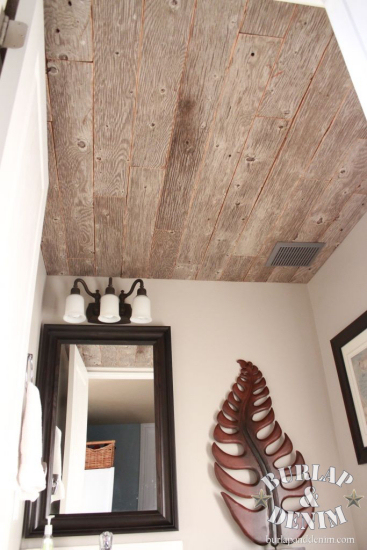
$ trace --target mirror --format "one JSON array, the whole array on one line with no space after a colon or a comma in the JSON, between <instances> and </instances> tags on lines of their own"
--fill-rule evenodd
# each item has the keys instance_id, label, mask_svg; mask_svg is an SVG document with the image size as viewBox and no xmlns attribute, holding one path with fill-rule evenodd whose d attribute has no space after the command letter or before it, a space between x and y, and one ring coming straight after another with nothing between
<instances>
[{"instance_id":1,"label":"mirror","mask_svg":"<svg viewBox=\"0 0 367 550\"><path fill-rule=\"evenodd\" d=\"M36 502L27 505L25 523L26 536L41 536L45 519L48 514L53 514L54 535L97 534L108 528L114 533L173 529L177 528L177 512L175 474L172 384L170 331L169 327L84 326L46 325L42 332L37 377L43 408L44 460L48 464L47 488Z\"/></svg>"},{"instance_id":2,"label":"mirror","mask_svg":"<svg viewBox=\"0 0 367 550\"><path fill-rule=\"evenodd\" d=\"M142 510L153 510L157 509L156 486L153 346L62 344L60 354L59 383L56 417L57 437L55 433L53 478L54 486L51 497L51 514L118 512Z\"/></svg>"}]
</instances>

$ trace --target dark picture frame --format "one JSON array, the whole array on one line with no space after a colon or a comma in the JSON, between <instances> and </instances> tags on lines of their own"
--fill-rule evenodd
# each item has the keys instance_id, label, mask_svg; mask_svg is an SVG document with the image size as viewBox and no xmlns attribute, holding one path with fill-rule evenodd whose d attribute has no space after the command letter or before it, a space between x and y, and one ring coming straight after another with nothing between
<instances>
[{"instance_id":1,"label":"dark picture frame","mask_svg":"<svg viewBox=\"0 0 367 550\"><path fill-rule=\"evenodd\" d=\"M65 344L126 345L153 345L155 422L157 482L157 510L83 514L58 514L52 521L54 536L71 536L99 534L107 530L117 533L147 532L177 530L178 524L174 424L174 416L170 327L164 326L149 327L143 326L134 326L44 325L41 334L36 382L40 392L43 414L43 460L48 464L53 464L53 452L61 345ZM46 518L49 513L50 499L52 481L52 469L48 468L46 489L42 491L36 502L26 502L24 526L24 537L42 537Z\"/></svg>"},{"instance_id":2,"label":"dark picture frame","mask_svg":"<svg viewBox=\"0 0 367 550\"><path fill-rule=\"evenodd\" d=\"M335 361L344 402L350 429L352 437L358 464L367 464L367 445L364 444L360 427L360 423L358 417L355 400L353 395L343 354L343 348L367 329L367 311L358 318L331 340L331 345Z\"/></svg>"}]
</instances>

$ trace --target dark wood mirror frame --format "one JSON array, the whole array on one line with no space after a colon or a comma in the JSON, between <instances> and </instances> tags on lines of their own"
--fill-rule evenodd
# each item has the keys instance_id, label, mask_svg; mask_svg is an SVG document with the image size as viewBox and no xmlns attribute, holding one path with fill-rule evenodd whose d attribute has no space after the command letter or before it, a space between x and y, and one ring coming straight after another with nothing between
<instances>
[{"instance_id":1,"label":"dark wood mirror frame","mask_svg":"<svg viewBox=\"0 0 367 550\"><path fill-rule=\"evenodd\" d=\"M174 428L174 418L170 327L160 326L154 327L132 326L44 325L41 336L37 372L37 385L40 391L43 413L43 460L49 464L53 464L53 453L61 344L72 344L153 345L156 446L157 486L157 510L103 513L93 514L59 514L52 520L54 536L73 536L99 534L107 529L115 533L124 533L177 530L178 525ZM48 468L46 488L34 503L27 502L25 511L24 530L24 537L39 537L43 535L45 519L49 512L50 495L52 480L52 469Z\"/></svg>"}]
</instances>

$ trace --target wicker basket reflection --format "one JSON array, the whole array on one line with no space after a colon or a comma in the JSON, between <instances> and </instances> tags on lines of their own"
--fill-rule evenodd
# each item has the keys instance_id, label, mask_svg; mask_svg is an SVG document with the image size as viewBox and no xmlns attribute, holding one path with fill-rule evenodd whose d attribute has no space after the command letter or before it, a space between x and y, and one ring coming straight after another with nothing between
<instances>
[{"instance_id":1,"label":"wicker basket reflection","mask_svg":"<svg viewBox=\"0 0 367 550\"><path fill-rule=\"evenodd\" d=\"M85 470L94 469L108 468L113 467L114 463L115 447L115 440L108 441L102 441L86 442L86 451Z\"/></svg>"}]
</instances>

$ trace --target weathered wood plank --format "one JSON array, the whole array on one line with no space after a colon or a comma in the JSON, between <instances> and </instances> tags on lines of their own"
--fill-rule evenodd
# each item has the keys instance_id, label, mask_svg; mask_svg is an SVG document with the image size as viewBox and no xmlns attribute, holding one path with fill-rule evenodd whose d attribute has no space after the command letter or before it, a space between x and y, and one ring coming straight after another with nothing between
<instances>
[{"instance_id":1,"label":"weathered wood plank","mask_svg":"<svg viewBox=\"0 0 367 550\"><path fill-rule=\"evenodd\" d=\"M228 261L222 273L221 280L226 281L244 281L247 272L253 260L251 257L247 257L231 256Z\"/></svg>"},{"instance_id":2,"label":"weathered wood plank","mask_svg":"<svg viewBox=\"0 0 367 550\"><path fill-rule=\"evenodd\" d=\"M307 177L322 179L331 179L336 169L336 165L342 160L344 154L357 138L367 138L367 122L365 117L355 90L353 88L336 117L330 129L326 134L315 154L309 167L307 173Z\"/></svg>"},{"instance_id":3,"label":"weathered wood plank","mask_svg":"<svg viewBox=\"0 0 367 550\"><path fill-rule=\"evenodd\" d=\"M223 270L242 230L249 216L277 154L279 148L286 134L288 122L284 120L261 118L256 118L253 125L226 197L198 276L199 279L221 279ZM230 269L231 275L234 270Z\"/></svg>"},{"instance_id":4,"label":"weathered wood plank","mask_svg":"<svg viewBox=\"0 0 367 550\"><path fill-rule=\"evenodd\" d=\"M94 173L96 194L102 196L122 196L126 193L135 101L139 44L142 16L142 0L125 0L121 2L114 0L95 0L93 5L94 37L94 64L95 70L94 83L94 100L95 104L94 119Z\"/></svg>"},{"instance_id":5,"label":"weathered wood plank","mask_svg":"<svg viewBox=\"0 0 367 550\"><path fill-rule=\"evenodd\" d=\"M218 108L212 131L200 172L182 239L178 262L182 264L192 263L199 264L202 260L228 189L230 185L263 94L280 46L280 39L250 35L240 35L229 71L223 89L222 100ZM276 121L279 127L281 121Z\"/></svg>"},{"instance_id":6,"label":"weathered wood plank","mask_svg":"<svg viewBox=\"0 0 367 550\"><path fill-rule=\"evenodd\" d=\"M92 46L91 0L74 0L70 1L62 0L44 0L45 38L46 58L54 60L91 61L93 60Z\"/></svg>"},{"instance_id":7,"label":"weathered wood plank","mask_svg":"<svg viewBox=\"0 0 367 550\"><path fill-rule=\"evenodd\" d=\"M256 256L260 251L263 243L281 213L294 186L300 178L304 176L318 145L329 128L334 118L351 87L351 81L339 48L334 38L333 39L309 89L308 93L288 134L286 141L269 177L260 197L238 242L235 254L241 256Z\"/></svg>"},{"instance_id":8,"label":"weathered wood plank","mask_svg":"<svg viewBox=\"0 0 367 550\"><path fill-rule=\"evenodd\" d=\"M60 200L58 181L51 123L48 123L47 127L48 147L49 186L44 221L41 247L47 275L67 275L69 272L67 256L65 229L62 207Z\"/></svg>"},{"instance_id":9,"label":"weathered wood plank","mask_svg":"<svg viewBox=\"0 0 367 550\"><path fill-rule=\"evenodd\" d=\"M205 146L214 112L230 57L241 23L246 0L201 0L197 6L192 36L190 41L180 94L164 186L157 222L157 229L182 230L199 165L204 153Z\"/></svg>"},{"instance_id":10,"label":"weathered wood plank","mask_svg":"<svg viewBox=\"0 0 367 550\"><path fill-rule=\"evenodd\" d=\"M164 170L155 170L144 168L131 168L130 175L130 181L126 212L125 227L125 234L123 251L122 272L122 277L145 277L149 275L149 258L154 230L156 215L164 179Z\"/></svg>"},{"instance_id":11,"label":"weathered wood plank","mask_svg":"<svg viewBox=\"0 0 367 550\"><path fill-rule=\"evenodd\" d=\"M123 215L125 204L125 199L120 197L98 197L94 198L95 222L95 243L96 276L121 276L122 250L122 241Z\"/></svg>"},{"instance_id":12,"label":"weathered wood plank","mask_svg":"<svg viewBox=\"0 0 367 550\"><path fill-rule=\"evenodd\" d=\"M257 272L263 281L267 272L270 280L282 280L282 282L288 282L288 277L292 278L293 274L289 268L278 267L269 269L265 267L266 262L275 245L279 241L287 242L296 240L300 229L309 211L313 205L317 204L319 198L328 184L328 182L321 182L318 180L309 180L301 178L294 187L290 194L289 198L281 215L278 219L272 230L263 241L263 245L261 250L257 256L253 266L251 266L246 280L256 280ZM263 265L265 269L261 269Z\"/></svg>"},{"instance_id":13,"label":"weathered wood plank","mask_svg":"<svg viewBox=\"0 0 367 550\"><path fill-rule=\"evenodd\" d=\"M244 281L249 282L266 282L272 273L275 268L273 267L266 266L264 259L260 256L256 256L258 257L254 258L248 271L245 276Z\"/></svg>"},{"instance_id":14,"label":"weathered wood plank","mask_svg":"<svg viewBox=\"0 0 367 550\"><path fill-rule=\"evenodd\" d=\"M53 126L56 160L66 228L66 238L69 257L78 258L87 258L94 255L93 181L92 153L93 149L92 114L92 65L88 63L80 63L61 61L48 62L48 72L53 119Z\"/></svg>"},{"instance_id":15,"label":"weathered wood plank","mask_svg":"<svg viewBox=\"0 0 367 550\"><path fill-rule=\"evenodd\" d=\"M334 245L339 246L345 238L357 223L362 216L367 212L367 200L366 195L358 194L353 194L347 203L342 208L337 218L328 228L321 238L330 245Z\"/></svg>"},{"instance_id":16,"label":"weathered wood plank","mask_svg":"<svg viewBox=\"0 0 367 550\"><path fill-rule=\"evenodd\" d=\"M332 30L325 10L306 6L298 6L278 61L274 69L272 78L263 99L260 111L260 115L272 117L292 118L295 114L332 36Z\"/></svg>"},{"instance_id":17,"label":"weathered wood plank","mask_svg":"<svg viewBox=\"0 0 367 550\"><path fill-rule=\"evenodd\" d=\"M166 161L177 101L180 82L184 64L195 0L180 2L173 0L146 0L144 14L144 30L138 91L136 120L134 127L132 166L157 167L164 167Z\"/></svg>"},{"instance_id":18,"label":"weathered wood plank","mask_svg":"<svg viewBox=\"0 0 367 550\"><path fill-rule=\"evenodd\" d=\"M281 2L276 2L273 0L249 0L246 12L245 19L240 32L248 34L277 37L284 37L295 9L295 5Z\"/></svg>"},{"instance_id":19,"label":"weathered wood plank","mask_svg":"<svg viewBox=\"0 0 367 550\"><path fill-rule=\"evenodd\" d=\"M290 282L295 275L298 269L297 267L287 267L279 266L274 268L272 272L269 276L267 280L267 282L271 282L286 283Z\"/></svg>"},{"instance_id":20,"label":"weathered wood plank","mask_svg":"<svg viewBox=\"0 0 367 550\"><path fill-rule=\"evenodd\" d=\"M52 115L50 99L49 87L47 75L46 73L46 98L47 120L48 122L52 122Z\"/></svg>"},{"instance_id":21,"label":"weathered wood plank","mask_svg":"<svg viewBox=\"0 0 367 550\"><path fill-rule=\"evenodd\" d=\"M367 197L363 194L353 194L346 204L342 208L337 218L320 238L320 242L326 242L327 244L320 252L316 258L314 263L308 268L304 267L298 269L291 282L298 283L308 283L314 275L331 255L367 211Z\"/></svg>"},{"instance_id":22,"label":"weathered wood plank","mask_svg":"<svg viewBox=\"0 0 367 550\"><path fill-rule=\"evenodd\" d=\"M155 229L150 258L150 277L155 278L168 279L172 278L175 261L176 256L181 234L177 232L169 230L163 230Z\"/></svg>"},{"instance_id":23,"label":"weathered wood plank","mask_svg":"<svg viewBox=\"0 0 367 550\"><path fill-rule=\"evenodd\" d=\"M172 278L175 279L179 279L192 280L196 279L196 275L199 268L199 266L194 264L176 264L175 269L174 267Z\"/></svg>"},{"instance_id":24,"label":"weathered wood plank","mask_svg":"<svg viewBox=\"0 0 367 550\"><path fill-rule=\"evenodd\" d=\"M315 205L300 229L296 240L305 242L310 241L318 241L325 231L337 217L343 206L349 199L354 192L361 193L361 192L367 193L367 180L366 176L367 158L367 140L358 140L348 153L347 157L340 167L338 171Z\"/></svg>"},{"instance_id":25,"label":"weathered wood plank","mask_svg":"<svg viewBox=\"0 0 367 550\"><path fill-rule=\"evenodd\" d=\"M88 259L80 258L68 258L69 268L69 275L78 276L93 276L95 273L94 258L86 258Z\"/></svg>"}]
</instances>

